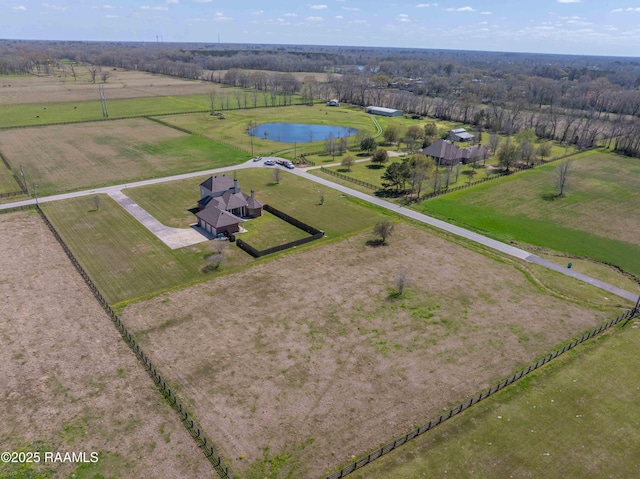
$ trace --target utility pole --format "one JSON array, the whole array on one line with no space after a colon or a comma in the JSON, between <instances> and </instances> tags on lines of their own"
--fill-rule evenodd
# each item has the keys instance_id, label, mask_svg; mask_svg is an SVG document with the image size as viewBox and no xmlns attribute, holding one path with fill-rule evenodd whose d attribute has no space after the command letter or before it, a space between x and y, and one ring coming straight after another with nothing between
<instances>
[{"instance_id":1,"label":"utility pole","mask_svg":"<svg viewBox=\"0 0 640 479\"><path fill-rule=\"evenodd\" d=\"M39 207L37 192L37 184L34 184L34 193L36 202L36 206Z\"/></svg>"},{"instance_id":2,"label":"utility pole","mask_svg":"<svg viewBox=\"0 0 640 479\"><path fill-rule=\"evenodd\" d=\"M634 317L640 313L640 295L632 311L632 313L631 317Z\"/></svg>"}]
</instances>

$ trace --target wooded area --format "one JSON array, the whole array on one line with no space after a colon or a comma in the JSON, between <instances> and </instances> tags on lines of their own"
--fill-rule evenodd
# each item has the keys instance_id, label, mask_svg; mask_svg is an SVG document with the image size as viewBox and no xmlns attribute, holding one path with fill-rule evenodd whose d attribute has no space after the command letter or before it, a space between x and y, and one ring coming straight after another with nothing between
<instances>
[{"instance_id":1,"label":"wooded area","mask_svg":"<svg viewBox=\"0 0 640 479\"><path fill-rule=\"evenodd\" d=\"M77 81L78 70L89 74L89 82L108 82L109 74L106 68L121 68L221 83L263 91L265 95L291 97L298 93L306 101L335 99L360 106L373 105L399 109L408 114L451 120L473 125L480 131L513 134L524 128L533 129L538 137L586 147L599 143L631 156L640 156L640 62L635 58L408 49L354 47L202 44L113 43L21 41L2 41L0 45L0 74L61 75L69 81ZM320 81L312 73L325 73L327 82ZM309 75L293 74L306 71Z\"/></svg>"}]
</instances>

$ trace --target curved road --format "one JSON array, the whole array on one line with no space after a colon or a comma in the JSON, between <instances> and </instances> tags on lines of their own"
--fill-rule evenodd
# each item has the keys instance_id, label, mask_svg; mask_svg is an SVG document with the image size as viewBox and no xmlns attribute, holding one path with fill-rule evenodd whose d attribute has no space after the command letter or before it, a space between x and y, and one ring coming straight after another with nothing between
<instances>
[{"instance_id":1,"label":"curved road","mask_svg":"<svg viewBox=\"0 0 640 479\"><path fill-rule=\"evenodd\" d=\"M378 198L310 174L303 170L297 168L288 172L378 206L475 242L510 256L543 266L592 285L636 303L640 297L636 294L627 291L573 270L558 265L526 251L460 227ZM222 173L244 168L264 167L263 162L266 158L259 162L249 161L239 165L141 181L39 198L40 203L91 195L100 193L111 194L117 193L123 189L149 185L206 175ZM36 204L36 199L32 199L0 205L0 210L21 206Z\"/></svg>"}]
</instances>

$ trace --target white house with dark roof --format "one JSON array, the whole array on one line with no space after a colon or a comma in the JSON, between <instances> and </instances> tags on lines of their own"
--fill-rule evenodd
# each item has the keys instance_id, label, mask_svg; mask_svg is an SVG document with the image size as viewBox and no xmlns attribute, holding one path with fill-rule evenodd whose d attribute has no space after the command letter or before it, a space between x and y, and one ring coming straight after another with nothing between
<instances>
[{"instance_id":1,"label":"white house with dark roof","mask_svg":"<svg viewBox=\"0 0 640 479\"><path fill-rule=\"evenodd\" d=\"M222 233L227 234L238 232L243 218L253 218L261 216L263 205L255 198L253 190L249 196L242 192L238 183L237 179L232 179L223 174L210 177L200 184L200 200L198 201L199 211L196 215L198 219L198 225L214 235Z\"/></svg>"}]
</instances>

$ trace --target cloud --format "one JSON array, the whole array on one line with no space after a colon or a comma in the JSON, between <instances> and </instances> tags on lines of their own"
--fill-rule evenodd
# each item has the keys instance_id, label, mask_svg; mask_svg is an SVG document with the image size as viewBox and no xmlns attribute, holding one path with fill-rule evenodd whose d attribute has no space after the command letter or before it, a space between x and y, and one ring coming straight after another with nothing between
<instances>
[{"instance_id":1,"label":"cloud","mask_svg":"<svg viewBox=\"0 0 640 479\"><path fill-rule=\"evenodd\" d=\"M479 13L482 15L493 15L493 12L487 11L483 11Z\"/></svg>"},{"instance_id":2,"label":"cloud","mask_svg":"<svg viewBox=\"0 0 640 479\"><path fill-rule=\"evenodd\" d=\"M179 0L166 0L166 3L169 4L178 4L179 2Z\"/></svg>"},{"instance_id":3,"label":"cloud","mask_svg":"<svg viewBox=\"0 0 640 479\"><path fill-rule=\"evenodd\" d=\"M150 11L167 11L168 9L168 7L160 6L153 6L155 7L147 6L141 6L140 8L141 10Z\"/></svg>"},{"instance_id":4,"label":"cloud","mask_svg":"<svg viewBox=\"0 0 640 479\"><path fill-rule=\"evenodd\" d=\"M27 8L25 6L21 5L20 6L12 7L11 10L15 12L20 12L27 11Z\"/></svg>"},{"instance_id":5,"label":"cloud","mask_svg":"<svg viewBox=\"0 0 640 479\"><path fill-rule=\"evenodd\" d=\"M409 15L405 14L399 14L396 20L400 22L410 22Z\"/></svg>"},{"instance_id":6,"label":"cloud","mask_svg":"<svg viewBox=\"0 0 640 479\"><path fill-rule=\"evenodd\" d=\"M225 22L230 21L233 19L230 17L225 15L224 12L216 12L214 20L217 22Z\"/></svg>"},{"instance_id":7,"label":"cloud","mask_svg":"<svg viewBox=\"0 0 640 479\"><path fill-rule=\"evenodd\" d=\"M448 8L444 9L447 11L454 12L472 12L476 11L475 9L469 6L464 6L466 7L454 8Z\"/></svg>"},{"instance_id":8,"label":"cloud","mask_svg":"<svg viewBox=\"0 0 640 479\"><path fill-rule=\"evenodd\" d=\"M104 9L111 9L115 8L113 6L109 4L106 4L101 7Z\"/></svg>"},{"instance_id":9,"label":"cloud","mask_svg":"<svg viewBox=\"0 0 640 479\"><path fill-rule=\"evenodd\" d=\"M358 19L360 20L355 20L347 22L350 24L367 24L367 22L366 20Z\"/></svg>"},{"instance_id":10,"label":"cloud","mask_svg":"<svg viewBox=\"0 0 640 479\"><path fill-rule=\"evenodd\" d=\"M253 11L252 14L253 15L259 16L264 14L264 11L262 10L256 10L258 11Z\"/></svg>"},{"instance_id":11,"label":"cloud","mask_svg":"<svg viewBox=\"0 0 640 479\"><path fill-rule=\"evenodd\" d=\"M438 5L438 3L422 3L416 5L416 8L420 8L437 7Z\"/></svg>"},{"instance_id":12,"label":"cloud","mask_svg":"<svg viewBox=\"0 0 640 479\"><path fill-rule=\"evenodd\" d=\"M194 2L199 3L210 3L214 0L194 0Z\"/></svg>"},{"instance_id":13,"label":"cloud","mask_svg":"<svg viewBox=\"0 0 640 479\"><path fill-rule=\"evenodd\" d=\"M622 11L633 12L640 12L640 7L630 7L625 9L621 8L617 8L611 11L611 12L615 13L624 12Z\"/></svg>"},{"instance_id":14,"label":"cloud","mask_svg":"<svg viewBox=\"0 0 640 479\"><path fill-rule=\"evenodd\" d=\"M110 14L106 14L108 15L104 15L104 18L112 19L119 18L119 16L118 15Z\"/></svg>"},{"instance_id":15,"label":"cloud","mask_svg":"<svg viewBox=\"0 0 640 479\"><path fill-rule=\"evenodd\" d=\"M295 13L286 13L282 16L287 17L296 17L299 16Z\"/></svg>"},{"instance_id":16,"label":"cloud","mask_svg":"<svg viewBox=\"0 0 640 479\"><path fill-rule=\"evenodd\" d=\"M317 5L310 5L309 8L316 10L326 9L328 8L327 5L321 4Z\"/></svg>"},{"instance_id":17,"label":"cloud","mask_svg":"<svg viewBox=\"0 0 640 479\"><path fill-rule=\"evenodd\" d=\"M307 21L312 22L321 22L325 19L323 17L315 16L310 16L306 18Z\"/></svg>"},{"instance_id":18,"label":"cloud","mask_svg":"<svg viewBox=\"0 0 640 479\"><path fill-rule=\"evenodd\" d=\"M360 11L360 8L350 7L342 7L342 10L356 12Z\"/></svg>"},{"instance_id":19,"label":"cloud","mask_svg":"<svg viewBox=\"0 0 640 479\"><path fill-rule=\"evenodd\" d=\"M566 4L573 3L582 3L582 0L557 0L558 3Z\"/></svg>"},{"instance_id":20,"label":"cloud","mask_svg":"<svg viewBox=\"0 0 640 479\"><path fill-rule=\"evenodd\" d=\"M46 8L59 11L64 11L68 9L68 7L65 7L51 4L47 3L42 3L41 5Z\"/></svg>"}]
</instances>

